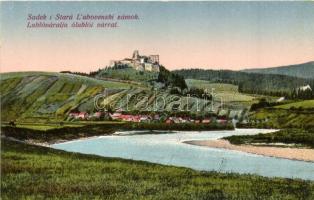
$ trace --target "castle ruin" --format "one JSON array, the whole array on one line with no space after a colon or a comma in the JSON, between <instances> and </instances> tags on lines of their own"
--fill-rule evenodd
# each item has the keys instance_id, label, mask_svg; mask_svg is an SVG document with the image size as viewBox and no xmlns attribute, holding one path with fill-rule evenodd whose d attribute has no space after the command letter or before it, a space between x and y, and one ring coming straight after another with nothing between
<instances>
[{"instance_id":1,"label":"castle ruin","mask_svg":"<svg viewBox=\"0 0 314 200\"><path fill-rule=\"evenodd\" d=\"M132 58L126 58L122 60L112 61L111 61L110 65L111 67L116 66L123 65L134 68L135 69L139 71L144 71L159 72L160 68L159 61L159 55L150 55L148 56L140 55L138 50L135 50L133 53Z\"/></svg>"}]
</instances>

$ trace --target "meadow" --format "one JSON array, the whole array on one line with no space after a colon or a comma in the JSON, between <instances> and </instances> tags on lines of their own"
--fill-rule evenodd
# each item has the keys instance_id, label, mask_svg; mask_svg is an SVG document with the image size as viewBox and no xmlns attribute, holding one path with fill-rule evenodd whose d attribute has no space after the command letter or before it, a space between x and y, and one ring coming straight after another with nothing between
<instances>
[{"instance_id":1,"label":"meadow","mask_svg":"<svg viewBox=\"0 0 314 200\"><path fill-rule=\"evenodd\" d=\"M215 99L218 100L222 99L225 102L248 102L253 101L255 97L254 96L245 94L238 92L238 87L237 85L222 83L210 83L209 81L192 79L186 79L186 82L189 88L194 88L207 89L207 91L211 93L213 88L213 90Z\"/></svg>"},{"instance_id":2,"label":"meadow","mask_svg":"<svg viewBox=\"0 0 314 200\"><path fill-rule=\"evenodd\" d=\"M144 162L127 160L112 158L105 158L97 156L65 152L44 147L34 146L2 139L1 142L2 149L1 154L2 159L1 166L1 196L3 200L10 199L181 199L209 199L213 200L234 199L252 200L275 199L314 199L314 183L310 181L306 181L293 179L271 178L266 178L253 175L240 175L232 173L205 172L197 171L185 168L166 166Z\"/></svg>"}]
</instances>

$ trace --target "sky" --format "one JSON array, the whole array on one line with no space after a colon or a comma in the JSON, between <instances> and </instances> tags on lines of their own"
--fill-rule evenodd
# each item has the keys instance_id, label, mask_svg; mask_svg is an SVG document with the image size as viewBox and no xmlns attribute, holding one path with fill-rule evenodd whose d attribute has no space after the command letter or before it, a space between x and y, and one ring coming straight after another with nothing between
<instances>
[{"instance_id":1,"label":"sky","mask_svg":"<svg viewBox=\"0 0 314 200\"><path fill-rule=\"evenodd\" d=\"M236 70L248 68L261 68L302 63L314 60L314 2L0 2L0 40L1 44L0 55L0 62L1 72L22 71L61 71L65 70L86 72L93 71L109 65L110 61L131 57L133 51L138 49L141 55L160 54L160 63L169 69L192 68L219 69L227 69ZM76 28L60 29L38 28L27 28L27 18L29 14L35 15L42 14L53 17L59 13L65 15L77 14L104 15L110 14L119 15L138 15L140 20L118 21L119 27L115 28Z\"/></svg>"}]
</instances>

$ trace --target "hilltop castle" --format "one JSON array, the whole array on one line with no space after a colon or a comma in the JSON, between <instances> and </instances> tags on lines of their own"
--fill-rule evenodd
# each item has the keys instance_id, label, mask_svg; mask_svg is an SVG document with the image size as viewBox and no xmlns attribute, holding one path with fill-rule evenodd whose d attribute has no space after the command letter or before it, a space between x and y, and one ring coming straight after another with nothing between
<instances>
[{"instance_id":1,"label":"hilltop castle","mask_svg":"<svg viewBox=\"0 0 314 200\"><path fill-rule=\"evenodd\" d=\"M118 66L125 65L133 68L140 71L146 71L159 72L160 68L159 61L159 55L151 55L147 56L139 55L139 51L137 50L136 49L133 53L132 58L126 58L122 60L112 61L111 60L110 66Z\"/></svg>"}]
</instances>

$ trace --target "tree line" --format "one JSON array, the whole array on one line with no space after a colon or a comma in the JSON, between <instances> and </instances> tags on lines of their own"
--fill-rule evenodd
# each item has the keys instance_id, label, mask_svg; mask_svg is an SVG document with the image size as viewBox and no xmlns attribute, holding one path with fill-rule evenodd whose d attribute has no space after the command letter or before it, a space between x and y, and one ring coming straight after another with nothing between
<instances>
[{"instance_id":1,"label":"tree line","mask_svg":"<svg viewBox=\"0 0 314 200\"><path fill-rule=\"evenodd\" d=\"M206 80L213 83L225 83L238 85L239 92L253 94L257 94L275 96L284 96L288 98L295 99L310 99L314 97L313 90L303 91L297 91L301 86L310 85L311 88L314 88L314 79L306 79L283 75L273 74L267 74L249 73L236 71L226 70L215 70L193 69L174 70L173 73L177 74L184 77L186 79L193 79Z\"/></svg>"}]
</instances>

